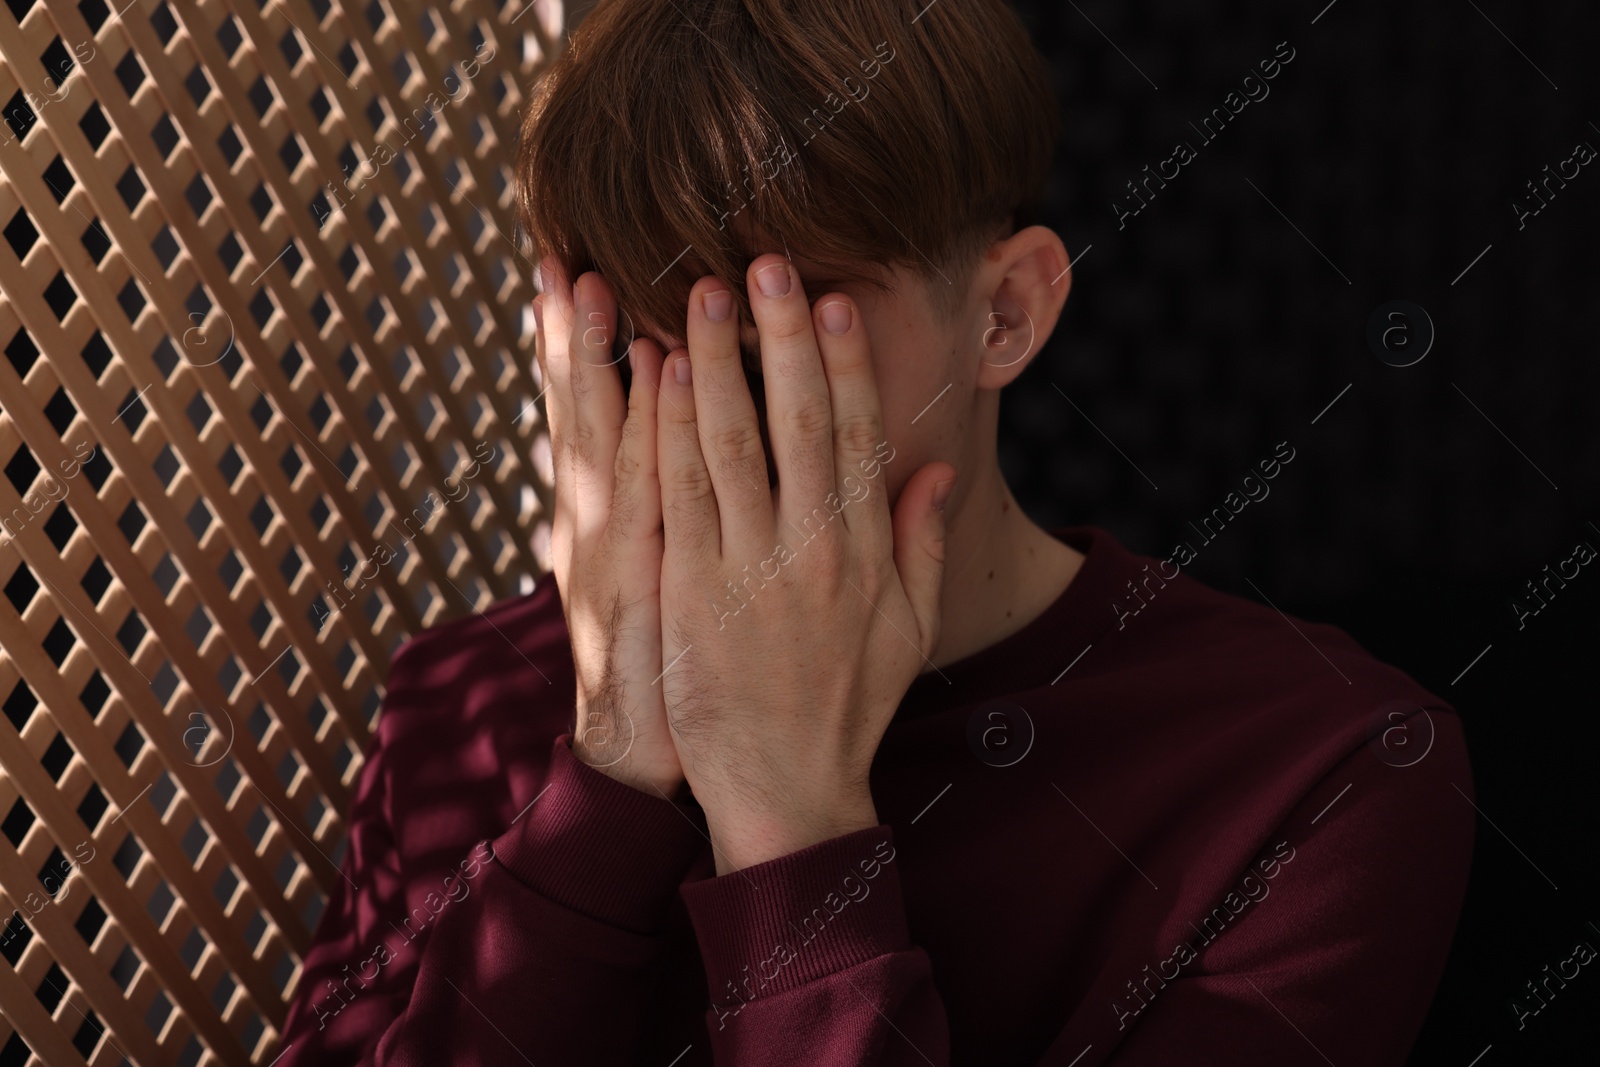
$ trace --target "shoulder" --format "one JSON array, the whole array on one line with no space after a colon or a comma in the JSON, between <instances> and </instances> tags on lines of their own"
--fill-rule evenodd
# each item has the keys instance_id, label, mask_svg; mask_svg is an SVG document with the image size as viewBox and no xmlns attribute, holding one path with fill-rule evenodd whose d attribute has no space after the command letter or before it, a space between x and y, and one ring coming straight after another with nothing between
<instances>
[{"instance_id":1,"label":"shoulder","mask_svg":"<svg viewBox=\"0 0 1600 1067\"><path fill-rule=\"evenodd\" d=\"M425 628L402 642L391 659L387 689L391 692L401 688L459 683L482 677L526 673L536 677L553 648L566 649L566 630L555 581L546 575L527 593L495 602L484 609Z\"/></svg>"},{"instance_id":2,"label":"shoulder","mask_svg":"<svg viewBox=\"0 0 1600 1067\"><path fill-rule=\"evenodd\" d=\"M570 647L556 584L547 576L529 593L499 601L479 611L424 629L404 642L392 658L378 729L383 745L392 747L408 738L420 738L426 748L438 752L455 743L480 743L508 730L520 733L523 726L558 732L564 722L572 686Z\"/></svg>"},{"instance_id":3,"label":"shoulder","mask_svg":"<svg viewBox=\"0 0 1600 1067\"><path fill-rule=\"evenodd\" d=\"M1142 833L1173 836L1172 862L1187 871L1179 904L1163 913L1168 936L1180 936L1231 891L1239 904L1239 880L1259 867L1266 850L1293 871L1271 885L1284 904L1262 906L1249 934L1228 934L1198 973L1262 973L1289 966L1326 1004L1337 1004L1355 988L1381 988L1386 975L1413 975L1404 1010L1392 1013L1401 1029L1420 1019L1444 961L1470 869L1475 826L1474 791L1465 730L1455 709L1397 665L1380 660L1340 627L1281 611L1270 590L1251 589L1259 599L1227 593L1167 568L1168 581L1124 631L1106 633L1098 692L1117 715L1123 745L1156 798L1144 806Z\"/></svg>"},{"instance_id":4,"label":"shoulder","mask_svg":"<svg viewBox=\"0 0 1600 1067\"><path fill-rule=\"evenodd\" d=\"M1123 590L1136 572L1145 603L1120 629L1114 621L1095 646L1094 694L1116 717L1121 735L1158 776L1181 786L1199 818L1221 825L1250 826L1261 836L1305 805L1306 825L1350 782L1357 783L1317 828L1347 807L1361 810L1370 827L1425 812L1460 843L1471 842L1473 784L1465 730L1455 708L1400 667L1377 658L1342 628L1283 611L1269 590L1252 587L1255 598L1224 592L1156 560L1115 546L1109 554Z\"/></svg>"},{"instance_id":5,"label":"shoulder","mask_svg":"<svg viewBox=\"0 0 1600 1067\"><path fill-rule=\"evenodd\" d=\"M570 727L573 688L570 646L555 582L546 577L531 592L497 602L480 611L423 629L395 652L356 803L390 828L398 856L392 861L412 879L441 857L465 855L479 839L496 836L516 812L536 794L547 771L552 740Z\"/></svg>"},{"instance_id":6,"label":"shoulder","mask_svg":"<svg viewBox=\"0 0 1600 1067\"><path fill-rule=\"evenodd\" d=\"M1279 758L1300 754L1320 760L1325 768L1369 742L1379 758L1392 764L1404 763L1416 753L1403 749L1420 735L1407 730L1431 721L1460 736L1460 723L1453 708L1398 666L1379 659L1339 626L1303 618L1282 609L1268 594L1252 586L1259 599L1227 593L1169 567L1159 572L1170 577L1122 632L1114 625L1106 635L1107 666L1125 675L1143 674L1146 686L1182 687L1184 714L1209 732L1225 731L1239 739L1254 738L1273 749ZM1124 569L1152 566L1145 574L1157 572L1160 561L1125 551Z\"/></svg>"}]
</instances>

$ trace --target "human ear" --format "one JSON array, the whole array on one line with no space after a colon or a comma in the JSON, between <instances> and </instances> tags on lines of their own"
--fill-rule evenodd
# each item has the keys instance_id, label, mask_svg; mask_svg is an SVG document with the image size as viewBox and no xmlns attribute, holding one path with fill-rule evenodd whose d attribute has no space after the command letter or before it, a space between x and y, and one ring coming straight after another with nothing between
<instances>
[{"instance_id":1,"label":"human ear","mask_svg":"<svg viewBox=\"0 0 1600 1067\"><path fill-rule=\"evenodd\" d=\"M1046 342L1056 326L1071 284L1067 250L1057 234L1044 226L1029 226L996 243L987 254L984 276L991 290L983 305L987 319L982 325L980 360L976 384L979 389L1000 389L1018 377Z\"/></svg>"}]
</instances>

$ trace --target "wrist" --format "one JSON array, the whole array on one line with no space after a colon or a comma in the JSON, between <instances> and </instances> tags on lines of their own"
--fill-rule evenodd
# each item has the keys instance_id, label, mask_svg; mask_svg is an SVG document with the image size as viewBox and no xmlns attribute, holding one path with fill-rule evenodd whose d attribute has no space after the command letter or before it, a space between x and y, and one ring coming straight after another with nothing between
<instances>
[{"instance_id":1,"label":"wrist","mask_svg":"<svg viewBox=\"0 0 1600 1067\"><path fill-rule=\"evenodd\" d=\"M880 825L870 797L832 804L826 807L775 812L714 814L707 807L707 825L719 876L785 856L820 843Z\"/></svg>"},{"instance_id":2,"label":"wrist","mask_svg":"<svg viewBox=\"0 0 1600 1067\"><path fill-rule=\"evenodd\" d=\"M617 781L647 794L675 801L683 787L684 779L681 768L675 763L654 766L632 758L633 754L629 753L620 759L605 749L597 750L585 744L580 736L574 736L569 745L576 759L592 769Z\"/></svg>"}]
</instances>

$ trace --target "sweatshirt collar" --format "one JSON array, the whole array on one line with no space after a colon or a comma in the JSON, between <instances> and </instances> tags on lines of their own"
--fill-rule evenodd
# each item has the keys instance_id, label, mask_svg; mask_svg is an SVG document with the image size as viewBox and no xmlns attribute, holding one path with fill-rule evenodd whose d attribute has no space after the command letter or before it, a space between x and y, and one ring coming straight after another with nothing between
<instances>
[{"instance_id":1,"label":"sweatshirt collar","mask_svg":"<svg viewBox=\"0 0 1600 1067\"><path fill-rule=\"evenodd\" d=\"M1049 534L1085 555L1083 563L1060 596L1024 627L994 644L950 664L918 676L903 699L895 719L912 718L968 705L1005 694L1049 686L1079 670L1094 656L1093 645L1107 635L1117 618L1116 604L1123 598L1120 591L1147 561L1129 552L1105 529L1088 525L1050 529Z\"/></svg>"}]
</instances>

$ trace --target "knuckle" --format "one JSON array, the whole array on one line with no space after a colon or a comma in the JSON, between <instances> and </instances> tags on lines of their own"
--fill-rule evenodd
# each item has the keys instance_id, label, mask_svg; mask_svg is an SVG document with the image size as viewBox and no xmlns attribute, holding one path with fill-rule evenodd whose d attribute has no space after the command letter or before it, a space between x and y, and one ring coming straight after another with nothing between
<instances>
[{"instance_id":1,"label":"knuckle","mask_svg":"<svg viewBox=\"0 0 1600 1067\"><path fill-rule=\"evenodd\" d=\"M793 436L803 438L815 437L824 434L830 425L831 417L827 399L819 393L806 392L783 409L781 416L785 429Z\"/></svg>"},{"instance_id":2,"label":"knuckle","mask_svg":"<svg viewBox=\"0 0 1600 1067\"><path fill-rule=\"evenodd\" d=\"M614 466L615 481L619 487L632 484L638 477L643 468L643 463L639 457L636 449L626 446L630 443L625 440L624 447L619 448Z\"/></svg>"},{"instance_id":3,"label":"knuckle","mask_svg":"<svg viewBox=\"0 0 1600 1067\"><path fill-rule=\"evenodd\" d=\"M708 470L702 463L677 465L666 477L666 483L673 495L679 500L685 502L697 502L712 497L712 481Z\"/></svg>"},{"instance_id":4,"label":"knuckle","mask_svg":"<svg viewBox=\"0 0 1600 1067\"><path fill-rule=\"evenodd\" d=\"M741 420L714 430L710 438L714 450L729 463L737 465L747 464L757 459L761 452L761 443L758 429L753 421Z\"/></svg>"},{"instance_id":5,"label":"knuckle","mask_svg":"<svg viewBox=\"0 0 1600 1067\"><path fill-rule=\"evenodd\" d=\"M795 528L804 541L805 570L809 575L814 561L820 574L825 576L841 568L844 555L844 546L841 540L842 533L838 519L827 503L822 503L798 518Z\"/></svg>"},{"instance_id":6,"label":"knuckle","mask_svg":"<svg viewBox=\"0 0 1600 1067\"><path fill-rule=\"evenodd\" d=\"M857 414L835 422L835 438L837 450L849 456L872 454L878 442L878 432L874 421L869 414Z\"/></svg>"},{"instance_id":7,"label":"knuckle","mask_svg":"<svg viewBox=\"0 0 1600 1067\"><path fill-rule=\"evenodd\" d=\"M646 439L639 419L629 416L622 425L614 464L615 473L619 479L633 479L646 469L646 462L653 454L654 441Z\"/></svg>"},{"instance_id":8,"label":"knuckle","mask_svg":"<svg viewBox=\"0 0 1600 1067\"><path fill-rule=\"evenodd\" d=\"M809 314L793 314L786 310L772 316L769 322L760 324L760 333L765 339L783 344L791 344L814 336Z\"/></svg>"},{"instance_id":9,"label":"knuckle","mask_svg":"<svg viewBox=\"0 0 1600 1067\"><path fill-rule=\"evenodd\" d=\"M884 570L876 567L866 567L851 576L851 579L865 597L874 605L878 604L882 594L890 588L888 577Z\"/></svg>"},{"instance_id":10,"label":"knuckle","mask_svg":"<svg viewBox=\"0 0 1600 1067\"><path fill-rule=\"evenodd\" d=\"M564 449L568 463L575 468L585 468L592 465L596 435L594 425L580 421L568 429L565 436Z\"/></svg>"},{"instance_id":11,"label":"knuckle","mask_svg":"<svg viewBox=\"0 0 1600 1067\"><path fill-rule=\"evenodd\" d=\"M832 590L845 585L845 581L848 576L846 556L837 538L832 536L824 536L817 545L811 568L811 578L822 587Z\"/></svg>"}]
</instances>

